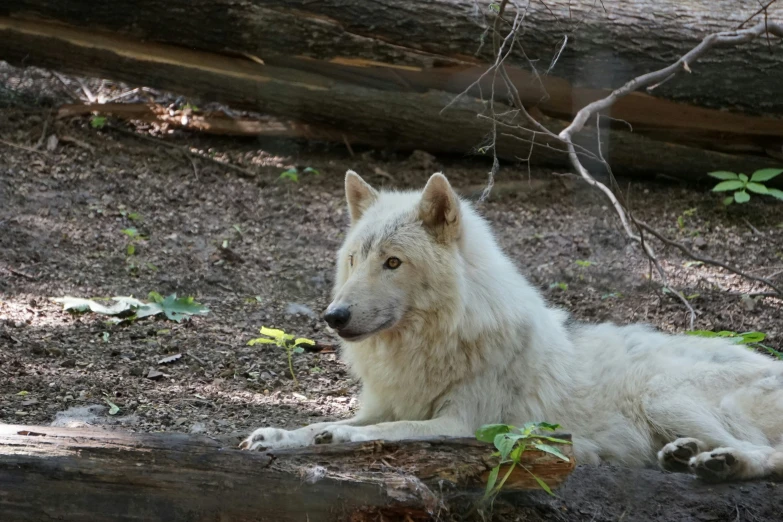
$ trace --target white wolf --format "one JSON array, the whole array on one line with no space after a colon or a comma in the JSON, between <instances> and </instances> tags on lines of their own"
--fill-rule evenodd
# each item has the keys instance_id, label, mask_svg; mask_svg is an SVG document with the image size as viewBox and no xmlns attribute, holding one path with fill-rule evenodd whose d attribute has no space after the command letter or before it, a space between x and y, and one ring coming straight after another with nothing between
<instances>
[{"instance_id":1,"label":"white wolf","mask_svg":"<svg viewBox=\"0 0 783 522\"><path fill-rule=\"evenodd\" d=\"M589 325L572 322L566 313L549 307L500 249L488 225L466 201L460 200L443 174L432 175L422 192L378 192L350 170L345 181L351 228L339 253L333 300L324 317L343 340L342 355L362 384L360 412L353 419L315 424L292 431L270 428L257 429L240 446L251 450L323 443L382 439L395 440L428 436L472 436L480 425L492 423L558 422L572 434L578 464L609 462L640 467L658 462L667 470L689 470L707 479L749 479L783 473L783 364L724 340L664 334L646 326Z\"/></svg>"}]
</instances>

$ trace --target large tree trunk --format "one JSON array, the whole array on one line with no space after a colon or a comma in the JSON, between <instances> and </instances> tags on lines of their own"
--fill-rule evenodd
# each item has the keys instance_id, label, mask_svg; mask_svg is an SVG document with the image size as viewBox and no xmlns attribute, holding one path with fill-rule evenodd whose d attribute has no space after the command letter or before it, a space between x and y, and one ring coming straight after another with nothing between
<instances>
[{"instance_id":1,"label":"large tree trunk","mask_svg":"<svg viewBox=\"0 0 783 522\"><path fill-rule=\"evenodd\" d=\"M32 64L83 74L103 76L175 91L343 131L353 142L463 153L486 146L489 121L476 116L487 112L479 97L491 93L492 75L447 110L450 101L475 81L493 58L491 38L484 33L493 22L486 5L469 0L294 1L162 0L120 0L100 5L85 0L5 0L0 16L0 58L19 64ZM651 95L638 92L616 103L609 116L631 124L632 134L622 122L602 132L603 152L616 169L697 178L710 169L749 170L783 160L783 95L783 53L777 45L770 54L763 39L737 48L717 50L690 68L694 71L658 86ZM731 29L759 8L753 0L578 1L550 0L530 3L520 44L543 76L538 82L520 51L509 57L510 74L525 104L534 109L544 123L556 132L579 108L636 75L668 65L710 32ZM503 158L527 157L531 134L516 128L501 129L497 150ZM558 145L537 135L534 160L565 164L566 156L547 147ZM499 81L495 89L499 113L508 95ZM544 76L565 35L569 38L550 73ZM783 19L783 4L770 7L769 16ZM582 137L582 143L596 148L590 129Z\"/></svg>"},{"instance_id":2,"label":"large tree trunk","mask_svg":"<svg viewBox=\"0 0 783 522\"><path fill-rule=\"evenodd\" d=\"M174 522L210 520L285 521L377 520L380 514L392 520L420 520L451 506L451 500L461 496L476 501L496 460L492 456L493 446L470 439L437 439L417 441L353 443L264 452L246 452L224 447L211 439L180 434L136 434L108 431L0 425L0 519L4 522L37 522L50 519L79 521L134 520ZM517 466L504 487L512 491L540 489L532 473L556 489L573 469L574 463L537 451L526 451L521 458L528 472ZM556 444L565 455L571 456L571 445Z\"/></svg>"}]
</instances>

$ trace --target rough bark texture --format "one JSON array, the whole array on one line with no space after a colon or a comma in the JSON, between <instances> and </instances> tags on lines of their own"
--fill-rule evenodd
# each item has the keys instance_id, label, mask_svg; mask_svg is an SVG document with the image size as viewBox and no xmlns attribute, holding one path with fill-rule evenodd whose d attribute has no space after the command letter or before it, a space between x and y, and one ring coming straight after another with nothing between
<instances>
[{"instance_id":1,"label":"rough bark texture","mask_svg":"<svg viewBox=\"0 0 783 522\"><path fill-rule=\"evenodd\" d=\"M135 434L94 430L5 425L0 427L0 512L3 522L37 522L50 519L85 522L110 520L181 521L278 521L461 520L480 496L490 467L494 465L489 446L470 439L438 439L392 443L369 442L262 453L244 452L225 447L211 439L180 434ZM493 504L496 514L513 513L503 520L618 521L664 521L719 520L778 521L783 505L780 485L767 482L706 484L688 475L606 466L573 468L573 464L536 452L525 452L525 465L555 489L555 498L541 491L527 472L514 473L506 484L507 491ZM570 456L570 445L558 446ZM477 514L467 520L483 520Z\"/></svg>"},{"instance_id":2,"label":"rough bark texture","mask_svg":"<svg viewBox=\"0 0 783 522\"><path fill-rule=\"evenodd\" d=\"M469 439L439 439L393 443L375 442L315 446L302 449L260 453L226 448L210 439L179 434L135 434L107 431L7 425L0 427L0 512L2 521L77 520L81 522L110 520L181 521L207 520L300 521L340 520L382 512L394 518L428 519L432 513L449 508L451 499L459 495L477 499L494 464L492 446ZM555 489L571 472L575 464L541 452L531 451L523 453L524 465ZM510 490L540 489L530 473L518 468L505 485ZM560 445L561 451L570 457L571 445Z\"/></svg>"},{"instance_id":3,"label":"rough bark texture","mask_svg":"<svg viewBox=\"0 0 783 522\"><path fill-rule=\"evenodd\" d=\"M413 3L408 0L353 1L207 0L120 0L106 4L77 0L6 0L0 10L0 59L145 84L338 130L353 142L465 154L487 144L488 121L475 118L487 108L476 98L491 91L492 74L465 98L442 113L442 108L482 74L492 57L491 38L482 35L493 21L485 5L468 0L437 0ZM717 49L692 67L693 73L668 81L649 94L635 92L614 106L609 116L632 124L633 134L620 122L604 134L603 152L618 171L657 173L693 178L711 169L744 170L769 166L783 159L783 96L779 96L783 75L783 51L776 41L771 48L762 40L736 48ZM565 34L569 40L551 73L537 80L520 51L509 57L510 74L522 97L556 131L579 108L636 75L669 64L709 32L732 29L759 8L753 0L580 1L552 0L531 3L525 18L522 46L539 71L546 71ZM504 158L525 158L529 145L502 135L497 151ZM565 164L565 155L551 150L538 135L534 161ZM769 16L783 18L783 4L772 6ZM495 97L504 102L507 94L498 82ZM508 133L530 140L530 133L507 129Z\"/></svg>"}]
</instances>

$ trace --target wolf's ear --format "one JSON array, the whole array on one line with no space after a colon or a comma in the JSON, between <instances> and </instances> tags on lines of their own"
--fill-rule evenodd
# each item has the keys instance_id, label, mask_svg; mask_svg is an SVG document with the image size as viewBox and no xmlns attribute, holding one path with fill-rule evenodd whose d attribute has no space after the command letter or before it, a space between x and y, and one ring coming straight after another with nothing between
<instances>
[{"instance_id":1,"label":"wolf's ear","mask_svg":"<svg viewBox=\"0 0 783 522\"><path fill-rule=\"evenodd\" d=\"M446 243L458 237L460 225L460 202L457 195L444 175L439 172L431 176L424 189L419 207L419 216L425 226L433 232L440 239Z\"/></svg>"},{"instance_id":2,"label":"wolf's ear","mask_svg":"<svg viewBox=\"0 0 783 522\"><path fill-rule=\"evenodd\" d=\"M378 196L378 192L367 183L354 171L348 170L346 174L345 185L346 197L352 224L357 222L368 208L375 202Z\"/></svg>"}]
</instances>

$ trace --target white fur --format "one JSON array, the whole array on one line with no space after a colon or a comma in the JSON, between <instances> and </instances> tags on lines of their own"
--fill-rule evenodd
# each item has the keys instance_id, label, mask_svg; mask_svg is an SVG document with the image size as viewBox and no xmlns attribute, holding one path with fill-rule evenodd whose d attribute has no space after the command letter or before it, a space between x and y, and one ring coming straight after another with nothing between
<instances>
[{"instance_id":1,"label":"white fur","mask_svg":"<svg viewBox=\"0 0 783 522\"><path fill-rule=\"evenodd\" d=\"M339 255L333 306L350 306L353 317L346 331L364 336L357 342L343 342L343 358L362 383L361 408L355 418L339 422L322 423L291 431L269 428L257 429L241 446L252 449L299 446L315 443L384 439L390 440L430 436L472 436L480 425L503 422L520 426L529 420L558 423L573 436L576 459L582 465L605 461L637 467L659 462L665 469L688 469L708 479L747 479L783 473L783 364L724 340L662 333L643 325L569 324L567 313L550 308L500 249L488 225L467 202L458 200L443 176L434 175L424 192L377 192L351 172L346 182L353 223ZM393 271L381 268L386 256L400 257L403 266ZM383 239L374 245L370 237Z\"/></svg>"}]
</instances>

